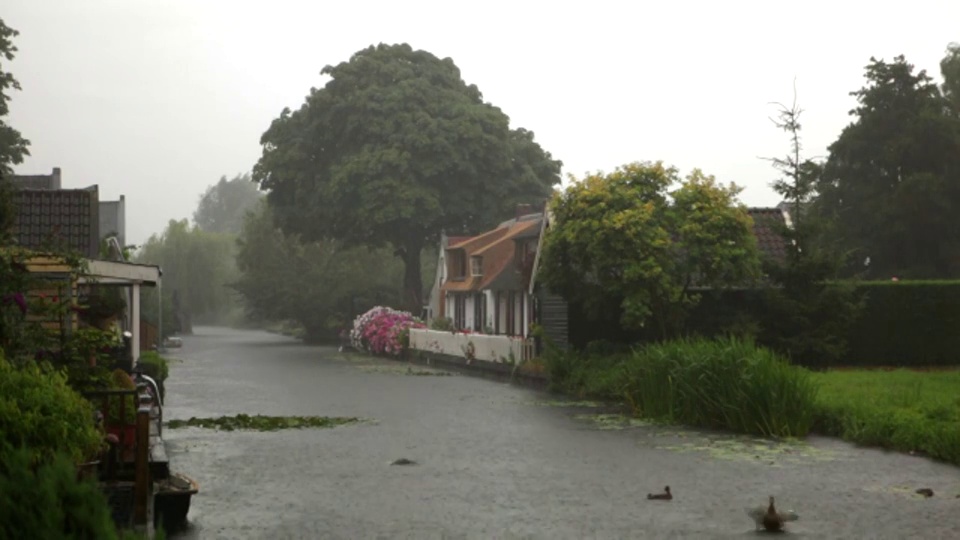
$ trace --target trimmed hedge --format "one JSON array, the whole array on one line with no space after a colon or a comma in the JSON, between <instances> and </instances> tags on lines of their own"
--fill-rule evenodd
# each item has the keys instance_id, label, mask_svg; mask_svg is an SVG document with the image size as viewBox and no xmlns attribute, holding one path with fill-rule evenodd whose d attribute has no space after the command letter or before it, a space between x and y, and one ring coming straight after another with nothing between
<instances>
[{"instance_id":1,"label":"trimmed hedge","mask_svg":"<svg viewBox=\"0 0 960 540\"><path fill-rule=\"evenodd\" d=\"M960 281L875 281L858 283L856 292L862 294L865 301L863 311L846 336L847 350L839 364L853 366L953 366L960 364ZM716 336L729 333L736 335L756 335L760 344L767 344L762 331L772 326L792 326L764 324L771 318L766 294L761 290L733 290L703 294L700 304L690 314L686 328L687 335ZM613 305L600 317L589 317L574 306L570 306L570 339L575 348L584 349L589 342L602 341L617 343L645 343L658 340L648 332L628 332L619 327L619 308Z\"/></svg>"},{"instance_id":2,"label":"trimmed hedge","mask_svg":"<svg viewBox=\"0 0 960 540\"><path fill-rule=\"evenodd\" d=\"M845 363L849 365L930 366L960 365L960 281L887 281L863 283L859 288L866 292L866 307L851 332L848 343L849 349Z\"/></svg>"}]
</instances>

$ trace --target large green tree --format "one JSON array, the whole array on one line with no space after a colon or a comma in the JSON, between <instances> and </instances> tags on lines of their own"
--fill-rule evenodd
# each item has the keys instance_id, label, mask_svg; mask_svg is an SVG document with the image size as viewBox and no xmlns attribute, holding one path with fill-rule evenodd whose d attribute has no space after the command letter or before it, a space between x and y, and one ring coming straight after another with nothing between
<instances>
[{"instance_id":1,"label":"large green tree","mask_svg":"<svg viewBox=\"0 0 960 540\"><path fill-rule=\"evenodd\" d=\"M5 119L9 112L10 90L19 90L20 86L17 80L6 70L5 61L12 61L17 50L13 43L13 39L19 33L5 24L0 17L0 244L7 242L4 235L8 234L13 221L13 211L11 199L11 187L7 177L13 173L12 166L22 163L24 156L29 155L28 147L29 141L23 138L19 132L7 124Z\"/></svg>"},{"instance_id":2,"label":"large green tree","mask_svg":"<svg viewBox=\"0 0 960 540\"><path fill-rule=\"evenodd\" d=\"M465 84L454 61L409 46L380 44L355 53L350 60L321 70L331 80L321 89L312 88L304 104L295 113L286 108L260 139L264 150L253 175L266 191L278 223L287 232L301 235L304 241L335 239L348 245L390 245L404 264L405 305L419 311L422 295L421 250L435 243L442 229L454 234L485 229L509 214L512 206L519 202L542 203L559 180L560 163L535 142L532 131L510 128L508 116L484 99L477 86Z\"/></svg>"},{"instance_id":3,"label":"large green tree","mask_svg":"<svg viewBox=\"0 0 960 540\"><path fill-rule=\"evenodd\" d=\"M20 164L25 156L29 155L28 147L29 141L23 138L17 130L6 124L5 118L9 112L10 90L19 90L20 86L17 80L5 69L4 61L12 61L18 49L13 44L13 39L20 33L5 24L2 18L0 18L0 176L5 176L12 173L12 165Z\"/></svg>"},{"instance_id":4,"label":"large green tree","mask_svg":"<svg viewBox=\"0 0 960 540\"><path fill-rule=\"evenodd\" d=\"M858 268L848 270L858 272L866 267L868 277L888 279L892 276L920 278L955 277L960 271L960 223L954 217L960 209L960 123L940 89L924 71L916 72L902 55L889 62L872 58L865 71L866 86L852 93L859 105L850 113L855 119L829 148L830 155L817 188L819 193L815 206L817 213L832 222L831 239L839 248L855 253Z\"/></svg>"},{"instance_id":5,"label":"large green tree","mask_svg":"<svg viewBox=\"0 0 960 540\"><path fill-rule=\"evenodd\" d=\"M196 210L193 215L194 221L199 228L205 232L239 234L242 228L245 214L254 208L264 194L258 190L257 185L253 182L249 173L237 174L233 179L227 180L226 176L221 177L218 183L210 186L201 196Z\"/></svg>"},{"instance_id":6,"label":"large green tree","mask_svg":"<svg viewBox=\"0 0 960 540\"><path fill-rule=\"evenodd\" d=\"M627 329L640 329L653 320L663 338L679 330L685 310L698 300L694 287L719 287L747 284L759 275L759 258L751 218L736 198L740 187L719 185L714 178L694 169L682 182L676 169L657 163L630 163L609 174L593 174L571 185L550 204L555 219L545 240L541 271L542 280L552 289L596 315L616 301L622 310L621 324Z\"/></svg>"}]
</instances>

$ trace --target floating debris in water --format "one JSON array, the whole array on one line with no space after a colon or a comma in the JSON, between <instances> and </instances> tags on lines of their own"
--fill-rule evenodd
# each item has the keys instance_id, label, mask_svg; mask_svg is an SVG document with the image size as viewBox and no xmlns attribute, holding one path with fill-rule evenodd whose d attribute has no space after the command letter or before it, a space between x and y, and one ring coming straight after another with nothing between
<instances>
[{"instance_id":1,"label":"floating debris in water","mask_svg":"<svg viewBox=\"0 0 960 540\"><path fill-rule=\"evenodd\" d=\"M394 465L399 466L417 465L417 462L406 458L400 458L390 463L393 467Z\"/></svg>"},{"instance_id":2,"label":"floating debris in water","mask_svg":"<svg viewBox=\"0 0 960 540\"><path fill-rule=\"evenodd\" d=\"M360 370L371 373L379 373L410 376L452 376L456 374L451 372L438 370L427 368L415 368L408 366L372 365L358 366Z\"/></svg>"},{"instance_id":3,"label":"floating debris in water","mask_svg":"<svg viewBox=\"0 0 960 540\"><path fill-rule=\"evenodd\" d=\"M533 401L528 403L539 406L556 407L585 408L601 408L611 405L602 402L592 401L577 401L555 400L547 400L543 401Z\"/></svg>"},{"instance_id":4,"label":"floating debris in water","mask_svg":"<svg viewBox=\"0 0 960 540\"><path fill-rule=\"evenodd\" d=\"M619 430L636 427L645 427L655 425L655 423L649 420L631 417L620 414L581 414L573 416L576 419L590 421L599 429L604 430Z\"/></svg>"},{"instance_id":5,"label":"floating debris in water","mask_svg":"<svg viewBox=\"0 0 960 540\"><path fill-rule=\"evenodd\" d=\"M298 416L271 416L239 414L235 416L226 416L215 418L200 418L192 417L188 420L171 420L166 423L167 427L173 429L184 427L200 427L228 431L241 430L274 431L282 429L331 428L343 425L364 422L363 419L352 417Z\"/></svg>"},{"instance_id":6,"label":"floating debris in water","mask_svg":"<svg viewBox=\"0 0 960 540\"><path fill-rule=\"evenodd\" d=\"M814 447L802 441L787 439L777 440L732 435L716 437L700 437L696 440L676 445L657 447L661 449L683 452L704 452L716 459L747 461L777 467L787 463L801 464L836 460L839 456L834 452Z\"/></svg>"}]
</instances>

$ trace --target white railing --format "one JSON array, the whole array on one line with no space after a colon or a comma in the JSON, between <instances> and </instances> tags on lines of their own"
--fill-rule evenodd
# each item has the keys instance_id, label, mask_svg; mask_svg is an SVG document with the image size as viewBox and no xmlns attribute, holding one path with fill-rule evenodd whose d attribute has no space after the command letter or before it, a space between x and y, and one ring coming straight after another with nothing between
<instances>
[{"instance_id":1,"label":"white railing","mask_svg":"<svg viewBox=\"0 0 960 540\"><path fill-rule=\"evenodd\" d=\"M410 348L412 349L478 360L503 363L512 361L519 362L530 359L533 355L532 340L501 335L471 334L455 333L448 331L440 331L425 329L410 329Z\"/></svg>"}]
</instances>

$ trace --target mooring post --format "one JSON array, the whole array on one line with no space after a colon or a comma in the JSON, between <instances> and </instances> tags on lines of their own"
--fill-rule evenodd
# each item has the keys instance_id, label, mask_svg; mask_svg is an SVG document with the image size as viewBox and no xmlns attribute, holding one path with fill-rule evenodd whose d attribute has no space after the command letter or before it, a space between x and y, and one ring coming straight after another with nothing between
<instances>
[{"instance_id":1,"label":"mooring post","mask_svg":"<svg viewBox=\"0 0 960 540\"><path fill-rule=\"evenodd\" d=\"M147 526L149 499L152 491L151 487L149 465L148 461L149 451L150 417L150 405L141 405L137 411L135 457L134 522L134 527Z\"/></svg>"}]
</instances>

